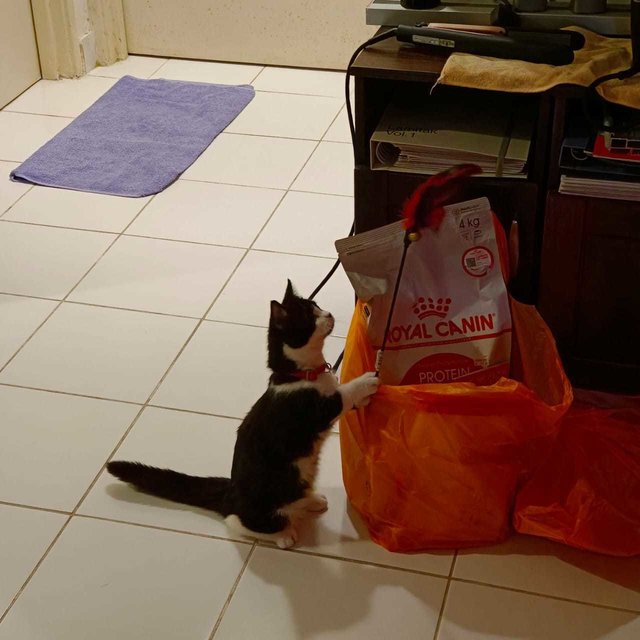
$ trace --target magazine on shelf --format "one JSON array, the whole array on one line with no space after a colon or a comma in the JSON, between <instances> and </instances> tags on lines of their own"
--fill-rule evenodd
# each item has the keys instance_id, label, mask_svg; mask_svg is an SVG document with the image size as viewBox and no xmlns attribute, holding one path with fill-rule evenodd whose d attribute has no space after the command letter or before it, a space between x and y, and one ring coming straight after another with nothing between
<instances>
[{"instance_id":1,"label":"magazine on shelf","mask_svg":"<svg viewBox=\"0 0 640 640\"><path fill-rule=\"evenodd\" d=\"M559 192L570 195L588 196L598 198L602 198L633 201L640 201L640 182L632 182L620 180L609 180L600 178L566 175L562 175L560 183Z\"/></svg>"}]
</instances>

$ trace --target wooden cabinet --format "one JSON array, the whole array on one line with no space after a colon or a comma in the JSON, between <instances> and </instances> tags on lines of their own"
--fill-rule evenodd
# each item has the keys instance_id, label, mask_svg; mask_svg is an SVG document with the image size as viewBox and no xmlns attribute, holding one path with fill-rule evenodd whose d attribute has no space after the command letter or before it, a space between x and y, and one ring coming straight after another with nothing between
<instances>
[{"instance_id":1,"label":"wooden cabinet","mask_svg":"<svg viewBox=\"0 0 640 640\"><path fill-rule=\"evenodd\" d=\"M523 301L536 304L556 337L569 376L576 386L640 393L640 219L640 203L563 195L557 192L560 173L558 161L567 115L567 100L581 97L577 89L564 88L536 96L538 118L526 180L473 178L466 195L470 197L487 196L506 230L514 218L519 221L520 259L517 277L511 288L514 296ZM380 226L397 219L403 203L416 185L426 178L422 175L370 169L369 139L391 99L399 92L414 92L416 104L429 99L429 90L438 77L446 58L401 46L392 38L363 52L354 64L356 141L354 178L356 230L362 231ZM477 92L459 89L461 99L482 99Z\"/></svg>"},{"instance_id":2,"label":"wooden cabinet","mask_svg":"<svg viewBox=\"0 0 640 640\"><path fill-rule=\"evenodd\" d=\"M633 393L640 392L640 206L636 203L565 195L550 191L545 214L544 237L541 256L541 269L538 307L555 335L568 373L576 386L625 391Z\"/></svg>"}]
</instances>

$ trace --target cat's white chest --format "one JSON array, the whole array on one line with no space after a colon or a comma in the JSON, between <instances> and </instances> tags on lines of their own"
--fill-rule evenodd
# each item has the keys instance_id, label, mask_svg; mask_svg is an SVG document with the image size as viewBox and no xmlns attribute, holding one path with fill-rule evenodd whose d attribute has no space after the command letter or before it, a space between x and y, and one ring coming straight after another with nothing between
<instances>
[{"instance_id":1,"label":"cat's white chest","mask_svg":"<svg viewBox=\"0 0 640 640\"><path fill-rule=\"evenodd\" d=\"M339 385L338 379L334 373L330 371L321 374L314 383L315 386L321 395L330 396L334 394L337 390Z\"/></svg>"}]
</instances>

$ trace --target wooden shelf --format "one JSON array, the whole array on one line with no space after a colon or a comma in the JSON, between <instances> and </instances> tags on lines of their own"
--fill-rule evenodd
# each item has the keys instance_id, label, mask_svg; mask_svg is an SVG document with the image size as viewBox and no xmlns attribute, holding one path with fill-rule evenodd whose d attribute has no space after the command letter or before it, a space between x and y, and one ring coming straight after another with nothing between
<instances>
[{"instance_id":1,"label":"wooden shelf","mask_svg":"<svg viewBox=\"0 0 640 640\"><path fill-rule=\"evenodd\" d=\"M434 54L413 46L401 43L394 38L391 38L368 48L359 54L352 68L353 75L357 77L375 78L383 80L387 79L395 81L432 83L436 81L440 74L449 54Z\"/></svg>"}]
</instances>

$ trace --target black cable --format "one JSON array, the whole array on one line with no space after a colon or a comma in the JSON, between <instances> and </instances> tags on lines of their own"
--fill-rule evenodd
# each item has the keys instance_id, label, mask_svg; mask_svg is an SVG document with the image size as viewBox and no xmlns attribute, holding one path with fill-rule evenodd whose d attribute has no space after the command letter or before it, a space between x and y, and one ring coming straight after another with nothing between
<instances>
[{"instance_id":1,"label":"black cable","mask_svg":"<svg viewBox=\"0 0 640 640\"><path fill-rule=\"evenodd\" d=\"M594 130L599 131L611 131L624 132L640 125L640 118L632 118L622 124L619 120L615 125L608 122L606 116L607 108L614 105L611 104L597 92L597 87L606 82L617 79L622 80L635 75L640 69L630 68L620 72L605 75L596 79L587 87L582 100L583 114ZM591 111L591 103L599 103L602 109L596 118Z\"/></svg>"},{"instance_id":2,"label":"black cable","mask_svg":"<svg viewBox=\"0 0 640 640\"><path fill-rule=\"evenodd\" d=\"M630 118L626 122L614 124L607 122L606 112L608 106L614 106L597 92L597 87L611 80L624 80L640 73L640 42L635 42L640 36L640 24L635 26L634 22L640 22L640 8L640 0L632 0L631 9L637 13L632 16L632 62L628 69L605 75L596 79L587 87L582 100L583 115L596 131L610 131L625 132L640 125L640 118ZM602 105L602 111L597 119L590 111L590 100Z\"/></svg>"},{"instance_id":3,"label":"black cable","mask_svg":"<svg viewBox=\"0 0 640 640\"><path fill-rule=\"evenodd\" d=\"M350 93L350 74L351 68L357 57L365 48L391 38L395 36L397 32L397 28L392 28L381 34L375 36L359 46L354 52L350 59L346 69L345 90L345 99L353 149L355 158L356 143L355 136L355 128L351 104Z\"/></svg>"},{"instance_id":4,"label":"black cable","mask_svg":"<svg viewBox=\"0 0 640 640\"><path fill-rule=\"evenodd\" d=\"M355 158L356 149L355 128L350 97L350 83L351 69L358 55L367 47L395 36L397 29L393 28L368 40L357 48L350 59L346 69L345 80L345 100L354 157ZM340 260L338 258L333 266L309 297L309 299L313 299L326 284L336 271L340 264ZM332 368L335 373L339 367L344 355L344 350L343 350ZM349 236L353 235L355 231L355 218L348 235Z\"/></svg>"},{"instance_id":5,"label":"black cable","mask_svg":"<svg viewBox=\"0 0 640 640\"><path fill-rule=\"evenodd\" d=\"M319 292L326 284L336 271L340 264L340 260L337 259L330 270L327 274L314 290L309 297L312 301ZM355 226L355 221L351 227L348 236L353 235Z\"/></svg>"},{"instance_id":6,"label":"black cable","mask_svg":"<svg viewBox=\"0 0 640 640\"><path fill-rule=\"evenodd\" d=\"M355 134L355 127L350 97L350 85L351 69L358 55L367 47L395 36L397 29L393 28L368 40L359 46L352 55L347 65L345 77L345 100L353 151L355 156L356 143ZM308 298L313 299L317 294L321 290L336 271L340 263L339 258L334 264L329 272ZM355 218L348 234L349 237L354 234L355 230Z\"/></svg>"}]
</instances>

